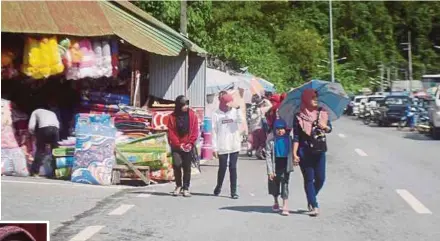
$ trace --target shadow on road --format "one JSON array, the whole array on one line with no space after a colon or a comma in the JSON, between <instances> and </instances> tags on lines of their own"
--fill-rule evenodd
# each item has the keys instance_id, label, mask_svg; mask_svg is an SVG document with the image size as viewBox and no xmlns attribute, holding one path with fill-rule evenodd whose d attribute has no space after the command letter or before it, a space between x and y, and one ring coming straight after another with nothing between
<instances>
[{"instance_id":1,"label":"shadow on road","mask_svg":"<svg viewBox=\"0 0 440 241\"><path fill-rule=\"evenodd\" d=\"M218 167L218 165L216 164L200 164L200 167Z\"/></svg>"},{"instance_id":2,"label":"shadow on road","mask_svg":"<svg viewBox=\"0 0 440 241\"><path fill-rule=\"evenodd\" d=\"M228 210L241 212L250 213L270 213L275 214L277 213L272 210L272 207L268 206L232 206L228 207L224 207L219 209L222 210ZM289 211L290 215L291 214L307 215L308 211L304 210L297 210L293 211Z\"/></svg>"},{"instance_id":3,"label":"shadow on road","mask_svg":"<svg viewBox=\"0 0 440 241\"><path fill-rule=\"evenodd\" d=\"M409 133L405 134L404 138L407 139L422 141L434 141L433 139L423 134L422 134L415 132L413 133Z\"/></svg>"},{"instance_id":4,"label":"shadow on road","mask_svg":"<svg viewBox=\"0 0 440 241\"><path fill-rule=\"evenodd\" d=\"M163 192L145 191L132 191L134 192L130 192L130 194L148 194L156 196L172 196L172 192ZM207 193L199 193L191 192L191 195L194 196L206 196L204 197L214 196L213 194Z\"/></svg>"}]
</instances>

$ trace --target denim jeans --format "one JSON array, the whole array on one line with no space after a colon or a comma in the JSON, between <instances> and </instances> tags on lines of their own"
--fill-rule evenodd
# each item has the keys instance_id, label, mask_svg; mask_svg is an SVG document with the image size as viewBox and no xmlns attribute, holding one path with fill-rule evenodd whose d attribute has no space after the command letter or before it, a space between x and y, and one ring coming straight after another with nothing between
<instances>
[{"instance_id":1,"label":"denim jeans","mask_svg":"<svg viewBox=\"0 0 440 241\"><path fill-rule=\"evenodd\" d=\"M326 153L321 153L315 154L306 152L304 149L300 148L299 152L300 162L300 167L303 175L304 181L304 187L307 198L308 204L312 206L313 208L318 207L317 196L319 192L323 186L325 180L326 158Z\"/></svg>"}]
</instances>

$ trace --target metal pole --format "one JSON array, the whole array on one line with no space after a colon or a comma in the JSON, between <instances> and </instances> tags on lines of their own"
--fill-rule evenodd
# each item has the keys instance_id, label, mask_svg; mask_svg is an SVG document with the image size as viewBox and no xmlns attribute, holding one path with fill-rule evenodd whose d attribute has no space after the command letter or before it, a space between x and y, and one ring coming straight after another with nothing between
<instances>
[{"instance_id":1,"label":"metal pole","mask_svg":"<svg viewBox=\"0 0 440 241\"><path fill-rule=\"evenodd\" d=\"M387 86L390 86L391 80L391 74L390 70L391 70L388 66L387 71Z\"/></svg>"},{"instance_id":2,"label":"metal pole","mask_svg":"<svg viewBox=\"0 0 440 241\"><path fill-rule=\"evenodd\" d=\"M383 92L384 92L383 85L384 69L384 65L382 64L380 64L380 91Z\"/></svg>"},{"instance_id":3,"label":"metal pole","mask_svg":"<svg viewBox=\"0 0 440 241\"><path fill-rule=\"evenodd\" d=\"M335 77L334 62L334 58L333 41L333 34L332 17L332 0L329 0L329 17L330 35L330 56L331 74L331 81L334 82L335 82Z\"/></svg>"},{"instance_id":4,"label":"metal pole","mask_svg":"<svg viewBox=\"0 0 440 241\"><path fill-rule=\"evenodd\" d=\"M409 86L410 95L412 95L412 82L413 78L412 61L412 54L411 37L411 31L408 31L408 62Z\"/></svg>"},{"instance_id":5,"label":"metal pole","mask_svg":"<svg viewBox=\"0 0 440 241\"><path fill-rule=\"evenodd\" d=\"M187 28L187 2L186 0L182 0L180 5L181 9L180 16L180 31L184 36L188 37ZM188 92L188 87L189 89L188 82L188 75L189 63L188 52L185 48L184 52L185 58L185 80L184 95L187 96Z\"/></svg>"}]
</instances>

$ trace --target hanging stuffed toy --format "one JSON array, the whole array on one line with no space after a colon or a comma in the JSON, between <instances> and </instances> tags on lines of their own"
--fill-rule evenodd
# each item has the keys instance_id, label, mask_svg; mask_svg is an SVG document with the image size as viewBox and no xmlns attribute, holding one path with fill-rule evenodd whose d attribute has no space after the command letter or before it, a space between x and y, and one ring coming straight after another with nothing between
<instances>
[{"instance_id":1,"label":"hanging stuffed toy","mask_svg":"<svg viewBox=\"0 0 440 241\"><path fill-rule=\"evenodd\" d=\"M43 78L43 77L39 71L42 65L42 60L40 54L41 53L39 41L35 39L30 37L28 37L26 41L25 46L23 57L23 59L22 72L26 75L35 79L39 79Z\"/></svg>"},{"instance_id":2,"label":"hanging stuffed toy","mask_svg":"<svg viewBox=\"0 0 440 241\"><path fill-rule=\"evenodd\" d=\"M102 64L102 73L104 77L108 77L106 78L112 77L112 60L111 49L109 41L102 41L102 59L103 57Z\"/></svg>"},{"instance_id":3,"label":"hanging stuffed toy","mask_svg":"<svg viewBox=\"0 0 440 241\"><path fill-rule=\"evenodd\" d=\"M112 40L111 43L111 54L112 70L112 74L114 78L118 77L119 71L119 51L118 44L117 40Z\"/></svg>"},{"instance_id":4,"label":"hanging stuffed toy","mask_svg":"<svg viewBox=\"0 0 440 241\"><path fill-rule=\"evenodd\" d=\"M103 76L102 68L103 60L102 44L100 40L94 40L93 43L93 51L95 55L95 60L96 58L95 65L96 69L94 78L99 78Z\"/></svg>"},{"instance_id":5,"label":"hanging stuffed toy","mask_svg":"<svg viewBox=\"0 0 440 241\"><path fill-rule=\"evenodd\" d=\"M65 66L66 70L71 67L72 67L72 57L70 51L71 44L70 39L67 38L61 41L60 42L58 47L61 56L63 65Z\"/></svg>"},{"instance_id":6,"label":"hanging stuffed toy","mask_svg":"<svg viewBox=\"0 0 440 241\"><path fill-rule=\"evenodd\" d=\"M49 76L58 74L63 72L64 68L61 61L61 57L59 53L57 41L57 37L45 38L38 40L29 37L26 42L24 51L23 58L22 72L26 74L26 75L35 79L40 79L49 77Z\"/></svg>"},{"instance_id":7,"label":"hanging stuffed toy","mask_svg":"<svg viewBox=\"0 0 440 241\"><path fill-rule=\"evenodd\" d=\"M95 55L93 51L91 41L87 39L84 39L79 42L80 50L83 56L79 66L80 78L92 77L96 76L96 67L95 63L96 63Z\"/></svg>"},{"instance_id":8,"label":"hanging stuffed toy","mask_svg":"<svg viewBox=\"0 0 440 241\"><path fill-rule=\"evenodd\" d=\"M1 74L2 78L9 79L14 77L18 75L18 71L15 69L14 65L14 61L16 57L16 56L12 51L8 50L2 50L1 57L1 69L2 67Z\"/></svg>"},{"instance_id":9,"label":"hanging stuffed toy","mask_svg":"<svg viewBox=\"0 0 440 241\"><path fill-rule=\"evenodd\" d=\"M62 63L61 55L60 55L57 38L56 37L52 37L48 39L48 48L50 49L49 54L49 61L50 75L56 75L62 73L64 70L64 66Z\"/></svg>"},{"instance_id":10,"label":"hanging stuffed toy","mask_svg":"<svg viewBox=\"0 0 440 241\"><path fill-rule=\"evenodd\" d=\"M69 66L66 72L66 79L69 80L76 80L80 79L79 66L81 62L83 56L78 42L74 40L70 41L70 47L68 52L70 56L70 68ZM67 56L66 59L68 58Z\"/></svg>"}]
</instances>

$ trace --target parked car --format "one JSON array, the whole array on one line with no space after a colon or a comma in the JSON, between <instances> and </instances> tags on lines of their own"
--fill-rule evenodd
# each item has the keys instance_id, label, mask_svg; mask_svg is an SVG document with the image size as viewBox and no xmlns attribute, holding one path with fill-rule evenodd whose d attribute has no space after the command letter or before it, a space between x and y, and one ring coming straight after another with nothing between
<instances>
[{"instance_id":1,"label":"parked car","mask_svg":"<svg viewBox=\"0 0 440 241\"><path fill-rule=\"evenodd\" d=\"M362 101L366 101L367 96L362 95L360 96L355 96L352 102L353 106L353 114L357 116L359 114L360 110L360 106Z\"/></svg>"},{"instance_id":2,"label":"parked car","mask_svg":"<svg viewBox=\"0 0 440 241\"><path fill-rule=\"evenodd\" d=\"M430 120L431 134L434 139L440 139L440 85L439 85L436 92L434 96L434 100L431 103L431 104L429 108L429 116Z\"/></svg>"},{"instance_id":3,"label":"parked car","mask_svg":"<svg viewBox=\"0 0 440 241\"><path fill-rule=\"evenodd\" d=\"M378 121L378 125L381 126L389 126L390 124L399 122L405 115L405 112L407 108L407 106L411 104L411 100L408 96L402 95L392 95L385 97L381 103L381 105L379 108L381 115Z\"/></svg>"}]
</instances>

